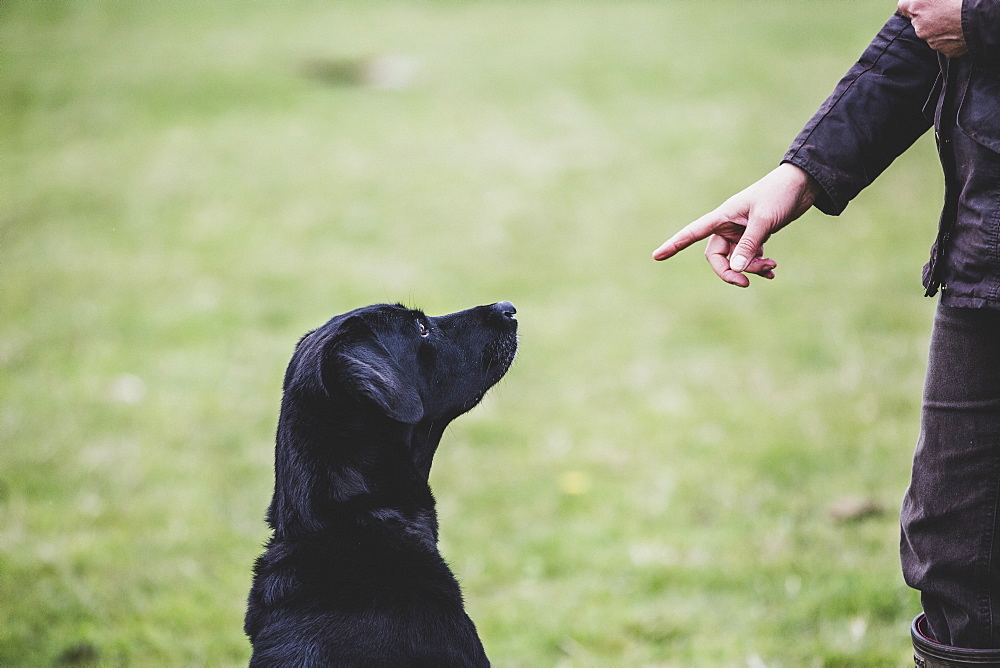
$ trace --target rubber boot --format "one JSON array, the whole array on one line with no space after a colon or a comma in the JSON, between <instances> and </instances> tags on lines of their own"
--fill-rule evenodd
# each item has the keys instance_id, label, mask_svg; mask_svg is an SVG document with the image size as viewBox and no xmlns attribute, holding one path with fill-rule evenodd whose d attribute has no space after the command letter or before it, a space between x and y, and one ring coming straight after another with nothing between
<instances>
[{"instance_id":1,"label":"rubber boot","mask_svg":"<svg viewBox=\"0 0 1000 668\"><path fill-rule=\"evenodd\" d=\"M959 667L976 666L982 668L987 666L1000 667L1000 649L970 649L954 647L942 644L930 639L923 631L924 615L922 614L914 618L911 628L911 634L914 650L914 661L917 668Z\"/></svg>"}]
</instances>

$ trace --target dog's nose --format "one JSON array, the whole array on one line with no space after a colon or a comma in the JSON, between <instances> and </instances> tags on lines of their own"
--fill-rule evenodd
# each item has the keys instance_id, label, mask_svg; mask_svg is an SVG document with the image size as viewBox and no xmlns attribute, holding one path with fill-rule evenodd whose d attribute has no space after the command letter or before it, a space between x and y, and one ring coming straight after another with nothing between
<instances>
[{"instance_id":1,"label":"dog's nose","mask_svg":"<svg viewBox=\"0 0 1000 668\"><path fill-rule=\"evenodd\" d=\"M516 309L512 303L508 301L503 301L493 304L492 308L503 315L503 316L511 319L515 319Z\"/></svg>"}]
</instances>

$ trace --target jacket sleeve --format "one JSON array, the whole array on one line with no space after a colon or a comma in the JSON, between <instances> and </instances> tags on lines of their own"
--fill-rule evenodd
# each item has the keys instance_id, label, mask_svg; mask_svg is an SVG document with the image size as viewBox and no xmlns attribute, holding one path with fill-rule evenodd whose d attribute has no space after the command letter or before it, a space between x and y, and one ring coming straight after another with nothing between
<instances>
[{"instance_id":1,"label":"jacket sleeve","mask_svg":"<svg viewBox=\"0 0 1000 668\"><path fill-rule=\"evenodd\" d=\"M964 0L962 8L962 27L969 53L975 65L996 73L1000 73L1000 0Z\"/></svg>"},{"instance_id":2,"label":"jacket sleeve","mask_svg":"<svg viewBox=\"0 0 1000 668\"><path fill-rule=\"evenodd\" d=\"M936 53L916 35L909 20L897 13L885 25L797 137L783 159L807 171L823 188L814 205L826 214L839 215L849 202L931 126L931 119L922 111L935 86L940 70Z\"/></svg>"}]
</instances>

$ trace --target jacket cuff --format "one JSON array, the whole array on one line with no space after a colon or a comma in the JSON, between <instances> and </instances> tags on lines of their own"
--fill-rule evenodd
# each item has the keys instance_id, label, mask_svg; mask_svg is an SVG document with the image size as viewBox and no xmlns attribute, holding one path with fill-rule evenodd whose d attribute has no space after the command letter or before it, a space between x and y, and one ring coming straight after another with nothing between
<instances>
[{"instance_id":1,"label":"jacket cuff","mask_svg":"<svg viewBox=\"0 0 1000 668\"><path fill-rule=\"evenodd\" d=\"M1000 72L1000 0L964 0L962 7L961 20L964 37L972 60L979 67L996 72Z\"/></svg>"},{"instance_id":2,"label":"jacket cuff","mask_svg":"<svg viewBox=\"0 0 1000 668\"><path fill-rule=\"evenodd\" d=\"M832 179L828 178L825 170L822 165L808 159L796 150L790 150L782 159L781 164L788 163L792 164L807 172L820 187L820 191L816 197L813 206L825 214L838 217L846 208L848 201L839 195Z\"/></svg>"}]
</instances>

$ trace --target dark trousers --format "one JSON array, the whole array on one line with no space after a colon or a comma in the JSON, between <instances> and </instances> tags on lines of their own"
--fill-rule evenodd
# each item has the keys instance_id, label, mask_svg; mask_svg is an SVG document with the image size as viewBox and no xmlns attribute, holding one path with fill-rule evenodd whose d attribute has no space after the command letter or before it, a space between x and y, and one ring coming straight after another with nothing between
<instances>
[{"instance_id":1,"label":"dark trousers","mask_svg":"<svg viewBox=\"0 0 1000 668\"><path fill-rule=\"evenodd\" d=\"M914 457L911 483L905 497L901 514L901 564L907 584L920 591L929 633L940 643L965 648L1000 648L1000 310L952 308L939 305L935 317L923 401L920 435Z\"/></svg>"}]
</instances>

